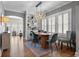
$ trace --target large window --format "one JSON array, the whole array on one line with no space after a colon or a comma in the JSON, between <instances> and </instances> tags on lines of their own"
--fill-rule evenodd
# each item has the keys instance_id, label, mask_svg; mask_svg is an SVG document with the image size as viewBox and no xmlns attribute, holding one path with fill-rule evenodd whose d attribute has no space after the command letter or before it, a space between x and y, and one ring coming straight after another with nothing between
<instances>
[{"instance_id":1,"label":"large window","mask_svg":"<svg viewBox=\"0 0 79 59\"><path fill-rule=\"evenodd\" d=\"M63 16L63 33L67 33L65 32L68 31L68 13L64 13Z\"/></svg>"},{"instance_id":2,"label":"large window","mask_svg":"<svg viewBox=\"0 0 79 59\"><path fill-rule=\"evenodd\" d=\"M47 31L47 23L46 19L43 19L42 22L42 30Z\"/></svg>"},{"instance_id":3,"label":"large window","mask_svg":"<svg viewBox=\"0 0 79 59\"><path fill-rule=\"evenodd\" d=\"M58 33L62 33L66 34L66 32L71 30L71 25L70 27L71 22L70 15L70 11L64 11L66 12L58 13L60 14L56 16L58 16Z\"/></svg>"},{"instance_id":4,"label":"large window","mask_svg":"<svg viewBox=\"0 0 79 59\"><path fill-rule=\"evenodd\" d=\"M55 32L55 16L53 16L52 19L51 23L52 21L52 32Z\"/></svg>"},{"instance_id":5,"label":"large window","mask_svg":"<svg viewBox=\"0 0 79 59\"><path fill-rule=\"evenodd\" d=\"M48 21L48 32L51 32L52 30L52 29L51 26L52 28L51 22L51 18L49 18Z\"/></svg>"},{"instance_id":6,"label":"large window","mask_svg":"<svg viewBox=\"0 0 79 59\"><path fill-rule=\"evenodd\" d=\"M58 15L58 33L62 33L62 15L60 15L62 14Z\"/></svg>"},{"instance_id":7,"label":"large window","mask_svg":"<svg viewBox=\"0 0 79 59\"><path fill-rule=\"evenodd\" d=\"M48 18L48 32L52 32L50 33L55 32L55 16L52 16Z\"/></svg>"}]
</instances>

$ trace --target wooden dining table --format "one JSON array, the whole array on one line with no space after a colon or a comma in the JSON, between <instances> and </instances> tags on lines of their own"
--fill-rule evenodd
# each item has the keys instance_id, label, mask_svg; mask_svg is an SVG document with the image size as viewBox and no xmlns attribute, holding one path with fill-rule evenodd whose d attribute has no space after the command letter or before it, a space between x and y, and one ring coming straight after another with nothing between
<instances>
[{"instance_id":1,"label":"wooden dining table","mask_svg":"<svg viewBox=\"0 0 79 59\"><path fill-rule=\"evenodd\" d=\"M48 48L49 45L47 43L48 38L49 40L49 35L51 35L51 33L46 33L38 32L36 33L40 38L40 42L41 48L45 48L44 49Z\"/></svg>"}]
</instances>

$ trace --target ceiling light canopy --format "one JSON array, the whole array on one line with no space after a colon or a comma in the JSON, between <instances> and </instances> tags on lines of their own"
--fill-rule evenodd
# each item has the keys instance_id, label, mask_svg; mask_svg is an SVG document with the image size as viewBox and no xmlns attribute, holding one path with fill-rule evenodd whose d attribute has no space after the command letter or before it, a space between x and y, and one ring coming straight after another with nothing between
<instances>
[{"instance_id":1,"label":"ceiling light canopy","mask_svg":"<svg viewBox=\"0 0 79 59\"><path fill-rule=\"evenodd\" d=\"M37 7L41 5L42 3L43 2L39 2L35 7Z\"/></svg>"}]
</instances>

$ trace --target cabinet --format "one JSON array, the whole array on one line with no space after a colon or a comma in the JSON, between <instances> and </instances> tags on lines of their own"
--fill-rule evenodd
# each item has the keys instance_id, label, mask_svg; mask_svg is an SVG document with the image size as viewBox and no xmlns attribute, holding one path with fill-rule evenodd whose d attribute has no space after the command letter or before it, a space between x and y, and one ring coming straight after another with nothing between
<instances>
[{"instance_id":1,"label":"cabinet","mask_svg":"<svg viewBox=\"0 0 79 59\"><path fill-rule=\"evenodd\" d=\"M2 35L2 50L7 49L10 47L10 33L4 32Z\"/></svg>"}]
</instances>

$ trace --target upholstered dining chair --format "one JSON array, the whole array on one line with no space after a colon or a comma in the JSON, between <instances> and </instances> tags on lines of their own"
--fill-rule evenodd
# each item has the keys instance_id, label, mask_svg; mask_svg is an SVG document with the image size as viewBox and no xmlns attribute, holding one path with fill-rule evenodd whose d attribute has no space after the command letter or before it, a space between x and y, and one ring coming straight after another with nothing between
<instances>
[{"instance_id":1,"label":"upholstered dining chair","mask_svg":"<svg viewBox=\"0 0 79 59\"><path fill-rule=\"evenodd\" d=\"M67 44L67 48L69 46L71 48L72 45L74 45L75 48L75 43L74 42L75 42L75 32L74 31L67 31L67 33L66 33L66 38L60 38L58 39L59 43L61 42L61 50L63 46L63 43L66 43ZM70 45L70 46L69 45Z\"/></svg>"},{"instance_id":2,"label":"upholstered dining chair","mask_svg":"<svg viewBox=\"0 0 79 59\"><path fill-rule=\"evenodd\" d=\"M58 50L56 42L58 37L58 34L56 32L52 37L51 39L47 40L47 44L49 44L49 47L52 52L53 48L52 44L54 44Z\"/></svg>"},{"instance_id":3,"label":"upholstered dining chair","mask_svg":"<svg viewBox=\"0 0 79 59\"><path fill-rule=\"evenodd\" d=\"M30 34L31 36L32 43L36 45L37 44L39 44L39 40L38 35L36 35L32 30Z\"/></svg>"}]
</instances>

